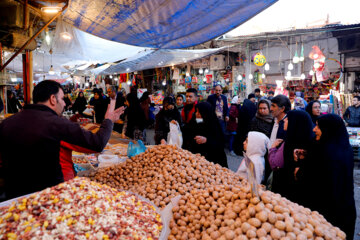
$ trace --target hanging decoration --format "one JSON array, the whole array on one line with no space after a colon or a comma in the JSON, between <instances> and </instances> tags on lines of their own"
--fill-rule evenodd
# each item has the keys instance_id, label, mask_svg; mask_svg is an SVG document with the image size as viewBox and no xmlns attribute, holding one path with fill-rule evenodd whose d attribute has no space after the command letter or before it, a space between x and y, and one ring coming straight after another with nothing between
<instances>
[{"instance_id":1,"label":"hanging decoration","mask_svg":"<svg viewBox=\"0 0 360 240\"><path fill-rule=\"evenodd\" d=\"M299 61L303 62L304 60L304 48L303 43L301 49L301 54L299 58Z\"/></svg>"},{"instance_id":2,"label":"hanging decoration","mask_svg":"<svg viewBox=\"0 0 360 240\"><path fill-rule=\"evenodd\" d=\"M313 71L314 73L312 79L312 84L316 84L316 82L320 82L326 80L327 80L327 76L324 76L324 73L323 73L325 69L325 56L318 46L314 45L312 48L312 50L309 54L309 58L314 60ZM327 74L325 74L325 75L329 75Z\"/></svg>"},{"instance_id":3,"label":"hanging decoration","mask_svg":"<svg viewBox=\"0 0 360 240\"><path fill-rule=\"evenodd\" d=\"M252 59L254 64L257 66L263 66L266 62L266 58L263 54L258 52L258 53L255 54Z\"/></svg>"},{"instance_id":4,"label":"hanging decoration","mask_svg":"<svg viewBox=\"0 0 360 240\"><path fill-rule=\"evenodd\" d=\"M300 60L298 56L297 48L297 44L296 42L295 56L294 54L293 60L292 60L294 64L297 64Z\"/></svg>"}]
</instances>

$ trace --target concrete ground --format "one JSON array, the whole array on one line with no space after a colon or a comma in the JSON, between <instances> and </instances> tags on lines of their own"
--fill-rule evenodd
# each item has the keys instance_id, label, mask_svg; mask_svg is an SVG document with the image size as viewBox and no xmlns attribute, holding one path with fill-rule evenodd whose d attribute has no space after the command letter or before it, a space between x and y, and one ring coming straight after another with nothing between
<instances>
[{"instance_id":1,"label":"concrete ground","mask_svg":"<svg viewBox=\"0 0 360 240\"><path fill-rule=\"evenodd\" d=\"M354 195L356 204L357 218L354 237L353 239L356 240L360 240L360 172L359 165L357 165L357 167L354 171ZM226 148L225 151L227 156L228 166L232 171L237 171L238 168L242 160L242 157L238 156L232 156ZM147 140L151 145L155 144L153 138L154 140L154 131L154 129L147 130Z\"/></svg>"}]
</instances>

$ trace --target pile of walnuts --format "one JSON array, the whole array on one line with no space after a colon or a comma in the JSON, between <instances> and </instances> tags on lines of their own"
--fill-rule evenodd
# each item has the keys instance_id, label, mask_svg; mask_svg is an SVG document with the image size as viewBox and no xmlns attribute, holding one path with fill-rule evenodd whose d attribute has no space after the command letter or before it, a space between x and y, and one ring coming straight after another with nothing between
<instances>
[{"instance_id":1,"label":"pile of walnuts","mask_svg":"<svg viewBox=\"0 0 360 240\"><path fill-rule=\"evenodd\" d=\"M252 197L249 184L244 183L240 186L212 186L203 190L194 190L182 196L178 203L173 209L173 218L170 223L171 233L168 240L178 239L229 240L233 239L240 240L254 239L265 240L270 239L293 240L300 240L313 239L317 240L326 239L345 239L345 233L338 228L333 226L324 219L319 213L303 207L286 199L277 194L267 191L259 190L260 197Z\"/></svg>"},{"instance_id":2,"label":"pile of walnuts","mask_svg":"<svg viewBox=\"0 0 360 240\"><path fill-rule=\"evenodd\" d=\"M172 145L158 145L148 149L143 153L129 159L124 163L102 169L90 175L91 179L118 189L131 191L149 199L158 207L163 207L167 205L174 196L183 195L194 189L206 189L215 185L226 185L241 184L242 179L232 171L219 165L208 161L199 154L195 154Z\"/></svg>"}]
</instances>

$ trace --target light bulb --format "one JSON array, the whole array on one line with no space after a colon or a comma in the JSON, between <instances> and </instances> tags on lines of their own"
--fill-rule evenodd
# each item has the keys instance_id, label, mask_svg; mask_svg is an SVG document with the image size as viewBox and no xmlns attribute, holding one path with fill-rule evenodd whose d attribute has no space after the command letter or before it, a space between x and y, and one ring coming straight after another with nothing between
<instances>
[{"instance_id":1,"label":"light bulb","mask_svg":"<svg viewBox=\"0 0 360 240\"><path fill-rule=\"evenodd\" d=\"M49 70L49 74L51 75L54 75L55 73L53 66L52 64Z\"/></svg>"},{"instance_id":2,"label":"light bulb","mask_svg":"<svg viewBox=\"0 0 360 240\"><path fill-rule=\"evenodd\" d=\"M267 62L264 67L265 71L269 71L270 70L270 66Z\"/></svg>"},{"instance_id":3,"label":"light bulb","mask_svg":"<svg viewBox=\"0 0 360 240\"><path fill-rule=\"evenodd\" d=\"M86 82L85 85L87 87L89 87L89 82Z\"/></svg>"},{"instance_id":4,"label":"light bulb","mask_svg":"<svg viewBox=\"0 0 360 240\"><path fill-rule=\"evenodd\" d=\"M302 56L300 56L299 61L303 62L304 61L304 57Z\"/></svg>"},{"instance_id":5,"label":"light bulb","mask_svg":"<svg viewBox=\"0 0 360 240\"><path fill-rule=\"evenodd\" d=\"M301 78L303 81L306 77L304 73L301 74Z\"/></svg>"},{"instance_id":6,"label":"light bulb","mask_svg":"<svg viewBox=\"0 0 360 240\"><path fill-rule=\"evenodd\" d=\"M63 39L67 40L71 40L72 38L71 34L67 32L64 32L60 34Z\"/></svg>"},{"instance_id":7,"label":"light bulb","mask_svg":"<svg viewBox=\"0 0 360 240\"><path fill-rule=\"evenodd\" d=\"M163 87L164 86L166 85L166 81L165 79L162 83Z\"/></svg>"},{"instance_id":8,"label":"light bulb","mask_svg":"<svg viewBox=\"0 0 360 240\"><path fill-rule=\"evenodd\" d=\"M45 13L52 14L57 13L63 9L60 7L43 7L42 6L41 11Z\"/></svg>"},{"instance_id":9,"label":"light bulb","mask_svg":"<svg viewBox=\"0 0 360 240\"><path fill-rule=\"evenodd\" d=\"M309 73L309 75L313 76L314 75L314 71L312 70L310 70Z\"/></svg>"},{"instance_id":10,"label":"light bulb","mask_svg":"<svg viewBox=\"0 0 360 240\"><path fill-rule=\"evenodd\" d=\"M321 66L320 65L317 61L315 64L314 62L314 68L317 69Z\"/></svg>"},{"instance_id":11,"label":"light bulb","mask_svg":"<svg viewBox=\"0 0 360 240\"><path fill-rule=\"evenodd\" d=\"M48 45L50 45L51 38L50 37L48 33L46 33L45 40Z\"/></svg>"},{"instance_id":12,"label":"light bulb","mask_svg":"<svg viewBox=\"0 0 360 240\"><path fill-rule=\"evenodd\" d=\"M131 81L129 79L127 82L127 85L131 85Z\"/></svg>"},{"instance_id":13,"label":"light bulb","mask_svg":"<svg viewBox=\"0 0 360 240\"><path fill-rule=\"evenodd\" d=\"M250 80L253 79L253 75L250 73L248 77L249 77Z\"/></svg>"},{"instance_id":14,"label":"light bulb","mask_svg":"<svg viewBox=\"0 0 360 240\"><path fill-rule=\"evenodd\" d=\"M199 70L199 74L203 74L203 69L201 67Z\"/></svg>"},{"instance_id":15,"label":"light bulb","mask_svg":"<svg viewBox=\"0 0 360 240\"><path fill-rule=\"evenodd\" d=\"M299 62L300 60L298 56L294 56L293 59L293 63L295 64Z\"/></svg>"},{"instance_id":16,"label":"light bulb","mask_svg":"<svg viewBox=\"0 0 360 240\"><path fill-rule=\"evenodd\" d=\"M209 71L206 67L205 72L206 75Z\"/></svg>"},{"instance_id":17,"label":"light bulb","mask_svg":"<svg viewBox=\"0 0 360 240\"><path fill-rule=\"evenodd\" d=\"M111 80L113 77L112 75L109 76Z\"/></svg>"},{"instance_id":18,"label":"light bulb","mask_svg":"<svg viewBox=\"0 0 360 240\"><path fill-rule=\"evenodd\" d=\"M113 79L116 81L120 80L116 77Z\"/></svg>"},{"instance_id":19,"label":"light bulb","mask_svg":"<svg viewBox=\"0 0 360 240\"><path fill-rule=\"evenodd\" d=\"M264 79L265 79L266 75L264 73L260 76Z\"/></svg>"},{"instance_id":20,"label":"light bulb","mask_svg":"<svg viewBox=\"0 0 360 240\"><path fill-rule=\"evenodd\" d=\"M290 62L288 66L288 70L293 70L293 68L294 68L292 63Z\"/></svg>"},{"instance_id":21,"label":"light bulb","mask_svg":"<svg viewBox=\"0 0 360 240\"><path fill-rule=\"evenodd\" d=\"M242 80L242 76L240 75L238 75L237 78L238 81L241 81Z\"/></svg>"},{"instance_id":22,"label":"light bulb","mask_svg":"<svg viewBox=\"0 0 360 240\"><path fill-rule=\"evenodd\" d=\"M130 68L127 68L126 71L129 72L130 70Z\"/></svg>"},{"instance_id":23,"label":"light bulb","mask_svg":"<svg viewBox=\"0 0 360 240\"><path fill-rule=\"evenodd\" d=\"M288 71L287 73L287 77L291 77L291 71Z\"/></svg>"}]
</instances>

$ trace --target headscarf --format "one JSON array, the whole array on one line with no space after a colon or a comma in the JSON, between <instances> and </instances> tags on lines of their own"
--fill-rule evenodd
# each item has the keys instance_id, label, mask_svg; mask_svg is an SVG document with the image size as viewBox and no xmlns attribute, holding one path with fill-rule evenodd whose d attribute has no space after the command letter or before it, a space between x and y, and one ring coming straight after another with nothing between
<instances>
[{"instance_id":1,"label":"headscarf","mask_svg":"<svg viewBox=\"0 0 360 240\"><path fill-rule=\"evenodd\" d=\"M232 99L231 104L238 104L238 100L239 98L240 97L236 96Z\"/></svg>"},{"instance_id":2,"label":"headscarf","mask_svg":"<svg viewBox=\"0 0 360 240\"><path fill-rule=\"evenodd\" d=\"M287 148L292 153L294 149L307 149L311 143L313 137L312 126L312 122L309 114L304 111L296 110L292 110L287 113L288 127L286 132L285 143L285 152Z\"/></svg>"},{"instance_id":3,"label":"headscarf","mask_svg":"<svg viewBox=\"0 0 360 240\"><path fill-rule=\"evenodd\" d=\"M264 134L259 132L252 131L248 133L248 141L246 153L247 157L252 161L255 167L256 179L258 183L259 184L260 184L262 180L264 175L265 165L265 161L264 157L267 151L267 146L269 142L269 138ZM245 160L244 162L243 160L236 173L242 176L247 177Z\"/></svg>"},{"instance_id":4,"label":"headscarf","mask_svg":"<svg viewBox=\"0 0 360 240\"><path fill-rule=\"evenodd\" d=\"M199 112L203 119L203 121L207 129L211 129L216 136L222 139L224 138L224 136L222 132L220 124L212 107L210 103L206 102L203 102L196 104L196 109L200 111Z\"/></svg>"},{"instance_id":5,"label":"headscarf","mask_svg":"<svg viewBox=\"0 0 360 240\"><path fill-rule=\"evenodd\" d=\"M325 114L327 115L320 116L317 120L318 125L322 133L320 140L321 143L332 143L346 147L350 146L348 133L344 123L342 119L337 115L333 114Z\"/></svg>"},{"instance_id":6,"label":"headscarf","mask_svg":"<svg viewBox=\"0 0 360 240\"><path fill-rule=\"evenodd\" d=\"M314 151L314 157L311 165L307 168L311 172L304 175L309 177L307 186L307 190L314 196L315 202L310 204L315 206L308 205L313 209L319 211L332 225L337 226L345 232L349 239L352 239L356 218L356 211L354 197L354 184L353 171L354 165L353 152L349 142L348 134L343 120L338 116L334 114L327 114L317 118L317 123L322 133L320 139L315 146Z\"/></svg>"},{"instance_id":7,"label":"headscarf","mask_svg":"<svg viewBox=\"0 0 360 240\"><path fill-rule=\"evenodd\" d=\"M305 105L303 99L300 97L296 97L294 100L294 109L297 110L305 110Z\"/></svg>"},{"instance_id":8,"label":"headscarf","mask_svg":"<svg viewBox=\"0 0 360 240\"><path fill-rule=\"evenodd\" d=\"M295 162L293 155L295 149L303 149L308 151L313 137L312 128L312 122L310 117L305 111L297 110L292 110L287 113L288 125L284 142L284 166L281 170L274 172L273 191L278 193L292 201L298 201L299 197L297 192L293 190L297 186L294 178L294 171L300 162Z\"/></svg>"},{"instance_id":9,"label":"headscarf","mask_svg":"<svg viewBox=\"0 0 360 240\"><path fill-rule=\"evenodd\" d=\"M318 116L313 115L312 110L314 102L315 103L319 103L321 106L321 103L317 100L313 100L315 101L312 101L307 105L305 110L307 111L305 112L308 112L314 124L316 125L316 121L318 117Z\"/></svg>"},{"instance_id":10,"label":"headscarf","mask_svg":"<svg viewBox=\"0 0 360 240\"><path fill-rule=\"evenodd\" d=\"M136 93L131 93L127 94L126 98L127 102L128 100L129 106L127 110L128 123L128 127L131 126L136 126L141 130L143 130L145 126L145 115L140 105L140 102L138 98L137 97Z\"/></svg>"},{"instance_id":11,"label":"headscarf","mask_svg":"<svg viewBox=\"0 0 360 240\"><path fill-rule=\"evenodd\" d=\"M270 105L271 105L269 100L263 99L259 101L257 105L257 111L255 117L264 120L265 122L272 123L274 118L273 117L270 112ZM260 104L263 104L264 102L267 106L269 110L269 114L264 116L259 113L259 108Z\"/></svg>"}]
</instances>

